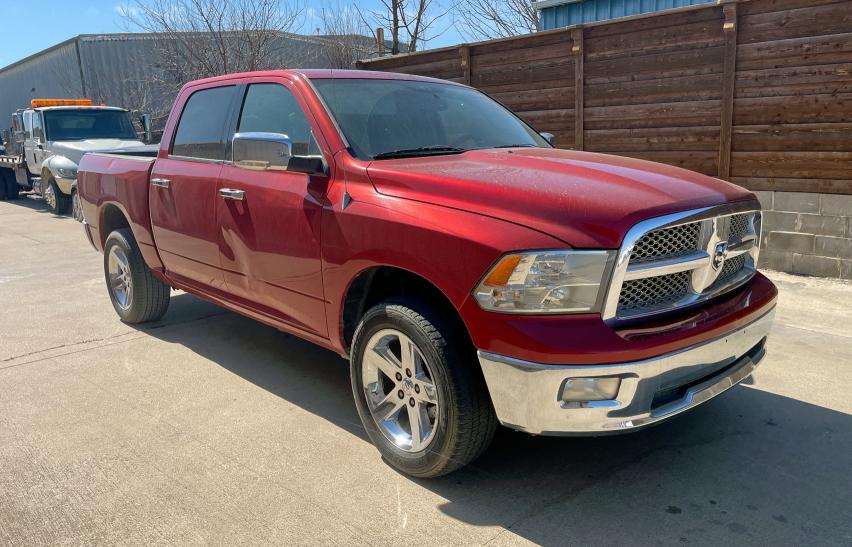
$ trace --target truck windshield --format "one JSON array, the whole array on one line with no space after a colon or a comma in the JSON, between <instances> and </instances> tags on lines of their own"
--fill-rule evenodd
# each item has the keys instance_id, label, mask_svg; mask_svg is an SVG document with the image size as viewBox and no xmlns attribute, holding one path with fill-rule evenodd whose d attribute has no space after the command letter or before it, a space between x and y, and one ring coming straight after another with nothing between
<instances>
[{"instance_id":1,"label":"truck windshield","mask_svg":"<svg viewBox=\"0 0 852 547\"><path fill-rule=\"evenodd\" d=\"M551 147L548 143L530 127L508 110L484 94L470 88L448 84L404 80L352 79L313 79L313 83L339 125L355 154L362 159L387 159L397 157L459 153L473 149L504 147Z\"/></svg>"},{"instance_id":2,"label":"truck windshield","mask_svg":"<svg viewBox=\"0 0 852 547\"><path fill-rule=\"evenodd\" d=\"M119 110L76 109L74 110L48 110L44 112L47 140L54 141L64 141L94 139L116 139L133 140L138 138L136 134L127 111Z\"/></svg>"}]
</instances>

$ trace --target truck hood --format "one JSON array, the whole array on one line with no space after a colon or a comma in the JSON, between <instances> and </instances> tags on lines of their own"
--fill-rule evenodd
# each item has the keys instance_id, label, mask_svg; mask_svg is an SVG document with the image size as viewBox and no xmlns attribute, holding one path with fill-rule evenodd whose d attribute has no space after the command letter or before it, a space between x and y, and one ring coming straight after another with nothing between
<instances>
[{"instance_id":1,"label":"truck hood","mask_svg":"<svg viewBox=\"0 0 852 547\"><path fill-rule=\"evenodd\" d=\"M117 152L147 147L142 141L138 140L110 139L88 139L90 140L70 141L54 141L49 144L50 150L55 154L66 157L78 164L85 153L92 152Z\"/></svg>"},{"instance_id":2,"label":"truck hood","mask_svg":"<svg viewBox=\"0 0 852 547\"><path fill-rule=\"evenodd\" d=\"M382 194L445 206L494 217L529 227L555 237L577 248L617 248L628 230L639 221L669 213L754 198L750 192L730 183L673 166L618 156L554 149L532 148L472 150L461 154L375 161L368 166L368 173L377 191Z\"/></svg>"}]
</instances>

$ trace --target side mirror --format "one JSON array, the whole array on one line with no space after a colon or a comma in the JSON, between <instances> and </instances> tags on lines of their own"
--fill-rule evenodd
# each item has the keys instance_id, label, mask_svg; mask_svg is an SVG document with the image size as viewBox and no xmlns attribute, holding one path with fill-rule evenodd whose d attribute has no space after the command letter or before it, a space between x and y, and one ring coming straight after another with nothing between
<instances>
[{"instance_id":1,"label":"side mirror","mask_svg":"<svg viewBox=\"0 0 852 547\"><path fill-rule=\"evenodd\" d=\"M235 133L232 142L232 160L237 167L254 170L283 170L314 175L326 174L326 168L322 156L292 156L292 140L286 134L261 132Z\"/></svg>"},{"instance_id":2,"label":"side mirror","mask_svg":"<svg viewBox=\"0 0 852 547\"><path fill-rule=\"evenodd\" d=\"M540 135L543 138L552 146L554 146L555 138L555 137L552 133L546 132L541 132Z\"/></svg>"},{"instance_id":3,"label":"side mirror","mask_svg":"<svg viewBox=\"0 0 852 547\"><path fill-rule=\"evenodd\" d=\"M146 113L140 117L140 122L143 129L144 135L144 143L150 143L152 139L152 128L150 115Z\"/></svg>"}]
</instances>

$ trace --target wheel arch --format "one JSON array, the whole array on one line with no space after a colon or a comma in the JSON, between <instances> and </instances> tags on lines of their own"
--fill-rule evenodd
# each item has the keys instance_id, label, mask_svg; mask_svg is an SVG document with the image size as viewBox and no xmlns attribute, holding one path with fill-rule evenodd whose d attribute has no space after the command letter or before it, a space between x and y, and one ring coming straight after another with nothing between
<instances>
[{"instance_id":1,"label":"wheel arch","mask_svg":"<svg viewBox=\"0 0 852 547\"><path fill-rule=\"evenodd\" d=\"M116 230L124 228L132 229L127 215L116 203L107 203L101 209L99 217L98 229L101 247L103 247L109 234Z\"/></svg>"},{"instance_id":2,"label":"wheel arch","mask_svg":"<svg viewBox=\"0 0 852 547\"><path fill-rule=\"evenodd\" d=\"M400 267L388 265L375 265L360 271L350 282L343 299L340 317L339 333L346 354L351 350L354 334L358 324L366 311L379 302L392 298L404 298L419 301L435 308L450 325L456 331L473 347L470 335L457 308L446 294L437 284L420 274Z\"/></svg>"}]
</instances>

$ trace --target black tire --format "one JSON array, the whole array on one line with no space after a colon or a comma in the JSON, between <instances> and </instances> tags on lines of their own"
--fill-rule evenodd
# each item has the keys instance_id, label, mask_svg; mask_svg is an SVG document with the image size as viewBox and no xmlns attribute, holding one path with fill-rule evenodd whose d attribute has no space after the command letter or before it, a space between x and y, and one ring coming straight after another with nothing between
<instances>
[{"instance_id":1,"label":"black tire","mask_svg":"<svg viewBox=\"0 0 852 547\"><path fill-rule=\"evenodd\" d=\"M104 248L104 272L108 290L113 307L123 322L131 324L135 324L158 320L165 314L168 308L170 299L170 286L155 277L145 263L130 229L121 229L113 232L108 236ZM113 248L119 248L127 259L128 266L127 271L131 281L132 290L128 301L123 306L119 301L110 278L110 259Z\"/></svg>"},{"instance_id":2,"label":"black tire","mask_svg":"<svg viewBox=\"0 0 852 547\"><path fill-rule=\"evenodd\" d=\"M5 196L7 200L15 200L19 198L19 194L22 189L21 186L17 183L14 170L4 169L3 168L4 176Z\"/></svg>"},{"instance_id":3,"label":"black tire","mask_svg":"<svg viewBox=\"0 0 852 547\"><path fill-rule=\"evenodd\" d=\"M351 382L359 416L370 438L387 462L404 473L415 477L430 478L447 474L472 462L488 448L496 429L497 422L487 389L472 347L444 317L432 307L418 301L400 300L388 300L373 307L364 315L355 332L350 365ZM429 444L419 452L406 451L395 444L381 431L368 406L362 375L364 355L368 341L382 329L392 329L402 332L415 344L427 362L437 390L439 419L434 427L435 432Z\"/></svg>"},{"instance_id":4,"label":"black tire","mask_svg":"<svg viewBox=\"0 0 852 547\"><path fill-rule=\"evenodd\" d=\"M59 216L67 214L70 206L70 197L59 190L58 186L53 178L51 178L46 182L52 193L53 199L49 198L47 194L47 186L42 192L49 209L53 214Z\"/></svg>"},{"instance_id":5,"label":"black tire","mask_svg":"<svg viewBox=\"0 0 852 547\"><path fill-rule=\"evenodd\" d=\"M8 178L7 174L8 170L0 168L0 201L5 201L8 197L10 186L8 182Z\"/></svg>"},{"instance_id":6,"label":"black tire","mask_svg":"<svg viewBox=\"0 0 852 547\"><path fill-rule=\"evenodd\" d=\"M13 174L7 176L5 183L6 189L6 200L16 200L19 198L20 192L22 189L15 179L15 175Z\"/></svg>"},{"instance_id":7,"label":"black tire","mask_svg":"<svg viewBox=\"0 0 852 547\"><path fill-rule=\"evenodd\" d=\"M73 218L79 222L83 222L84 216L82 211L82 207L78 193L76 188L72 190L71 199L71 213Z\"/></svg>"}]
</instances>

